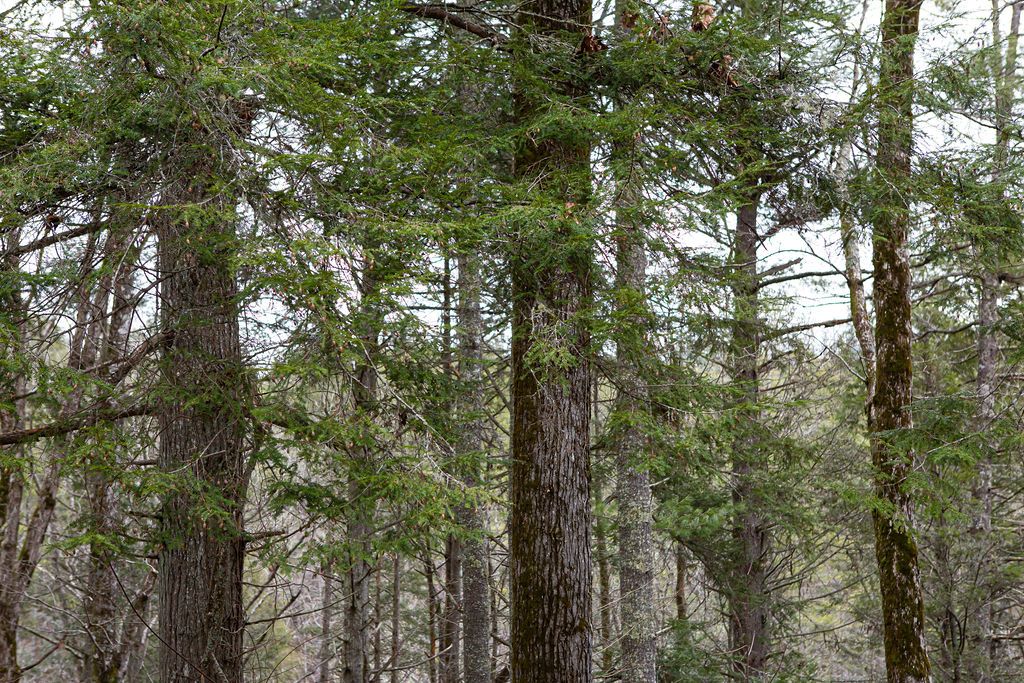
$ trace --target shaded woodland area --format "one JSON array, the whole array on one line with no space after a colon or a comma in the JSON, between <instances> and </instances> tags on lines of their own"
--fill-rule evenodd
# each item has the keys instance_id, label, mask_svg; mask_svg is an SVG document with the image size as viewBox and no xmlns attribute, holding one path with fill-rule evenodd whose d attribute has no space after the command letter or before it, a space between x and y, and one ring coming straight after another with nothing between
<instances>
[{"instance_id":1,"label":"shaded woodland area","mask_svg":"<svg viewBox=\"0 0 1024 683\"><path fill-rule=\"evenodd\" d=\"M638 0L333 1L0 0L0 682L331 683L1006 682L1024 680L1024 132L1018 47L1024 0L737 0L655 3Z\"/></svg>"}]
</instances>

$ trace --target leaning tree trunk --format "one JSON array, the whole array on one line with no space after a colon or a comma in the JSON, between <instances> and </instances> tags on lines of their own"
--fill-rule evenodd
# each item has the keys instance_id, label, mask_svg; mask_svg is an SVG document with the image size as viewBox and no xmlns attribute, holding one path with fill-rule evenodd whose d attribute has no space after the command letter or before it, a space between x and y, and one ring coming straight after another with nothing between
<instances>
[{"instance_id":1,"label":"leaning tree trunk","mask_svg":"<svg viewBox=\"0 0 1024 683\"><path fill-rule=\"evenodd\" d=\"M242 638L245 623L242 602L242 575L245 550L243 511L246 490L245 441L247 418L246 383L239 337L238 290L232 263L235 246L235 197L218 192L213 186L218 174L217 160L197 140L194 147L179 149L174 157L176 174L164 192L161 211L157 220L160 321L169 341L162 362L159 459L161 470L173 480L162 507L159 594L160 646L160 680L164 683L190 683L201 680L240 683L243 675Z\"/></svg>"},{"instance_id":2,"label":"leaning tree trunk","mask_svg":"<svg viewBox=\"0 0 1024 683\"><path fill-rule=\"evenodd\" d=\"M578 135L545 135L546 125L521 139L515 157L515 173L534 197L534 207L523 219L510 254L513 303L512 338L512 401L510 559L511 614L511 679L517 683L584 683L592 680L592 653L590 467L589 453L590 341L587 322L592 300L592 254L587 215L590 190L589 144ZM517 119L524 125L548 111L553 99L585 97L580 70L586 67L586 51L594 39L590 37L591 11L589 0L528 0L517 19L522 29L515 49L522 68L544 72L516 83L515 106ZM544 58L526 52L532 48L550 51ZM556 92L541 92L549 84Z\"/></svg>"},{"instance_id":3,"label":"leaning tree trunk","mask_svg":"<svg viewBox=\"0 0 1024 683\"><path fill-rule=\"evenodd\" d=\"M768 557L770 545L768 526L763 513L764 502L758 489L766 468L758 428L760 327L757 265L759 196L755 193L739 209L735 231L733 286L734 306L731 348L732 379L736 386L735 408L737 412L732 469L733 502L736 508L733 530L733 565L729 575L730 643L738 676L744 681L765 676L771 649L770 618L770 590L768 584Z\"/></svg>"},{"instance_id":4,"label":"leaning tree trunk","mask_svg":"<svg viewBox=\"0 0 1024 683\"><path fill-rule=\"evenodd\" d=\"M908 244L910 217L914 46L918 30L921 0L887 0L882 25L882 47L878 94L879 123L876 168L876 201L872 211L873 239L874 300L876 313L875 338L877 349L872 448L876 492L885 507L876 505L872 513L881 592L887 678L890 683L907 683L930 680L930 668L924 640L924 608L918 563L918 550L914 538L913 503L904 487L914 456L900 445L898 434L911 428L912 373L911 278Z\"/></svg>"}]
</instances>

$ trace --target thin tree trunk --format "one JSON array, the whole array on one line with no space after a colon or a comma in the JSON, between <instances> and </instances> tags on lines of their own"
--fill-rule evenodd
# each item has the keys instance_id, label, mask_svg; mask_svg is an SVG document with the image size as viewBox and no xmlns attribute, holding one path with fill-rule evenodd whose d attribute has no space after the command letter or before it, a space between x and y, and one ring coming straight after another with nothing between
<instances>
[{"instance_id":1,"label":"thin tree trunk","mask_svg":"<svg viewBox=\"0 0 1024 683\"><path fill-rule=\"evenodd\" d=\"M330 683L332 670L333 650L332 621L333 621L335 597L334 593L335 581L333 576L334 568L334 562L330 560L324 560L321 565L321 573L323 585L322 590L320 635L318 683Z\"/></svg>"},{"instance_id":2,"label":"thin tree trunk","mask_svg":"<svg viewBox=\"0 0 1024 683\"><path fill-rule=\"evenodd\" d=\"M737 511L733 531L735 558L730 578L730 648L735 658L737 674L745 681L765 676L771 649L771 601L767 570L770 541L759 486L767 465L759 442L761 438L758 427L760 329L757 273L758 221L759 196L755 193L738 211L733 256L735 268L733 275L734 317L731 344L732 379L736 386L736 425L732 470L733 501Z\"/></svg>"},{"instance_id":3,"label":"thin tree trunk","mask_svg":"<svg viewBox=\"0 0 1024 683\"><path fill-rule=\"evenodd\" d=\"M128 612L123 621L119 642L120 646L118 680L132 682L141 680L139 676L145 659L146 645L151 628L148 622L148 614L152 600L152 592L157 583L157 571L149 570L143 579L138 590L127 606Z\"/></svg>"},{"instance_id":4,"label":"thin tree trunk","mask_svg":"<svg viewBox=\"0 0 1024 683\"><path fill-rule=\"evenodd\" d=\"M88 636L84 649L83 682L114 683L119 680L122 667L121 657L124 650L118 638L126 634L123 628L118 633L118 621L124 622L128 617L117 614L118 592L113 566L115 559L109 549L108 537L116 533L114 517L117 509L107 468L114 467L117 463L94 463L86 475L85 487L92 522L101 539L90 543L83 616ZM112 231L105 246L105 259L113 272L101 280L98 288L104 299L95 303L95 315L106 316L106 299L111 299L111 312L103 325L102 342L99 359L101 365L110 365L127 354L131 324L135 309L130 300L139 248L124 243L126 235ZM128 234L128 239L134 239L134 235Z\"/></svg>"},{"instance_id":5,"label":"thin tree trunk","mask_svg":"<svg viewBox=\"0 0 1024 683\"><path fill-rule=\"evenodd\" d=\"M399 677L400 655L400 636L401 600L400 582L401 578L401 555L396 552L393 559L392 576L391 617L391 624L390 683L398 683Z\"/></svg>"},{"instance_id":6,"label":"thin tree trunk","mask_svg":"<svg viewBox=\"0 0 1024 683\"><path fill-rule=\"evenodd\" d=\"M614 669L614 640L611 553L608 548L607 538L610 532L605 506L603 481L599 477L594 486L595 505L594 550L598 567L598 586L597 607L599 615L599 632L601 656L601 670L604 675L609 675ZM595 399L595 409L597 404Z\"/></svg>"},{"instance_id":7,"label":"thin tree trunk","mask_svg":"<svg viewBox=\"0 0 1024 683\"><path fill-rule=\"evenodd\" d=\"M437 593L435 585L435 565L429 543L428 544L424 560L424 572L426 580L428 611L428 647L427 651L428 667L428 683L438 683L437 640L437 627L438 605Z\"/></svg>"},{"instance_id":8,"label":"thin tree trunk","mask_svg":"<svg viewBox=\"0 0 1024 683\"><path fill-rule=\"evenodd\" d=\"M374 637L373 654L373 672L372 679L373 683L380 683L382 670L382 623L381 619L382 613L382 596L381 589L383 569L380 557L374 571L374 596L373 613L374 617L373 630Z\"/></svg>"},{"instance_id":9,"label":"thin tree trunk","mask_svg":"<svg viewBox=\"0 0 1024 683\"><path fill-rule=\"evenodd\" d=\"M358 283L362 307L355 324L360 329L361 353L356 365L352 386L353 404L359 428L364 434L353 447L355 457L349 476L348 491L351 510L348 521L349 565L347 580L348 599L345 623L346 633L344 682L349 683L368 683L370 669L370 633L372 622L370 599L372 540L375 500L367 492L369 478L373 475L373 451L368 444L372 442L372 423L376 409L378 386L377 364L379 352L379 337L382 324L382 315L375 300L378 293L374 255L368 251L363 254L361 271Z\"/></svg>"},{"instance_id":10,"label":"thin tree trunk","mask_svg":"<svg viewBox=\"0 0 1024 683\"><path fill-rule=\"evenodd\" d=\"M996 272L999 266L983 256L980 260L984 268L978 279L979 286L977 347L978 365L976 384L978 398L976 426L981 434L992 428L996 418L996 397L998 365L998 340L997 335L999 284ZM994 71L996 143L993 180L997 185L1003 183L1010 151L1011 123L1016 92L1017 56L1021 16L1024 11L1024 2L1012 3L1009 31L1004 52L1000 26L1001 2L992 0L992 43L997 52L997 65ZM983 591L983 603L979 606L976 619L978 679L981 683L990 683L993 679L997 641L994 637L994 587L992 583L993 567L987 566L979 573ZM986 452L979 462L978 477L974 490L979 509L975 532L980 536L979 548L991 548L993 492L991 454L999 445L986 438ZM1005 191L1001 187L1000 194L1005 197Z\"/></svg>"},{"instance_id":11,"label":"thin tree trunk","mask_svg":"<svg viewBox=\"0 0 1024 683\"><path fill-rule=\"evenodd\" d=\"M483 319L481 313L482 281L478 257L474 254L476 245L467 245L458 252L458 328L459 360L458 367L462 398L459 408L460 436L456 445L460 458L467 463L464 483L471 489L482 485L482 472L484 425L486 407L483 393L482 368ZM484 513L475 499L457 509L459 525L468 533L463 548L462 573L463 629L464 633L463 664L465 683L491 683L492 665L490 653L490 599L489 552Z\"/></svg>"},{"instance_id":12,"label":"thin tree trunk","mask_svg":"<svg viewBox=\"0 0 1024 683\"><path fill-rule=\"evenodd\" d=\"M587 229L590 191L589 168L590 144L547 137L522 136L515 157L515 174L526 183L534 183L536 197L547 199L548 217L525 219L510 254L513 304L512 339L512 406L510 554L511 606L511 679L517 683L585 683L592 680L591 514L589 440L590 398L590 337L586 317L592 304L591 277L593 254ZM588 0L528 0L517 18L528 44L556 51L568 61L590 33L591 8ZM518 83L514 100L517 119L524 124L545 111L551 101L542 93L528 91L539 87L536 82ZM554 86L562 96L586 97L585 87L564 75ZM548 37L543 43L527 40L534 34ZM566 33L575 37L563 43Z\"/></svg>"},{"instance_id":13,"label":"thin tree trunk","mask_svg":"<svg viewBox=\"0 0 1024 683\"><path fill-rule=\"evenodd\" d=\"M655 683L657 654L654 595L653 499L649 475L649 443L642 429L649 409L648 390L642 372L643 366L652 353L647 334L646 272L647 260L639 183L629 150L638 142L631 140L613 146L613 164L616 180L616 314L616 404L613 419L616 462L616 496L618 504L618 555L621 633L620 640L620 675L623 683ZM621 1L616 4L620 18L625 9Z\"/></svg>"},{"instance_id":14,"label":"thin tree trunk","mask_svg":"<svg viewBox=\"0 0 1024 683\"><path fill-rule=\"evenodd\" d=\"M0 542L0 566L8 580L0 581L0 681L13 683L20 680L21 672L18 661L17 636L21 597L13 580L21 522L21 510L24 483L19 468L5 465L0 468L0 496L3 538ZM14 228L9 231L3 245L6 256L3 262L4 277L0 282L0 320L5 332L2 350L4 363L0 365L4 407L0 411L0 427L5 433L21 428L25 410L24 400L14 398L25 393L26 382L23 374L10 372L9 368L17 367L16 359L23 352L24 326L24 306L20 278L20 262L13 252L20 242L20 229ZM17 446L7 446L6 450L15 450Z\"/></svg>"},{"instance_id":15,"label":"thin tree trunk","mask_svg":"<svg viewBox=\"0 0 1024 683\"><path fill-rule=\"evenodd\" d=\"M912 373L911 278L908 243L910 225L911 165L913 122L913 62L921 0L886 0L882 29L882 52L877 96L879 119L876 171L879 195L872 212L873 242L874 298L876 313L875 338L877 348L872 447L876 493L888 507L888 512L875 506L872 513L881 592L888 683L914 683L931 679L924 638L924 606L918 564L918 551L914 536L913 503L904 487L913 458L893 435L911 428Z\"/></svg>"},{"instance_id":16,"label":"thin tree trunk","mask_svg":"<svg viewBox=\"0 0 1024 683\"><path fill-rule=\"evenodd\" d=\"M461 592L461 542L453 535L449 535L445 542L444 565L445 570L444 585L444 604L441 627L441 652L439 666L441 683L459 683L460 652Z\"/></svg>"},{"instance_id":17,"label":"thin tree trunk","mask_svg":"<svg viewBox=\"0 0 1024 683\"><path fill-rule=\"evenodd\" d=\"M676 609L676 619L681 622L687 620L688 580L688 563L684 548L681 544L676 544L675 554L676 566L676 575L674 593L674 598Z\"/></svg>"},{"instance_id":18,"label":"thin tree trunk","mask_svg":"<svg viewBox=\"0 0 1024 683\"><path fill-rule=\"evenodd\" d=\"M22 523L21 510L26 485L22 473L13 469L3 473L4 535L0 551L0 572L6 579L0 583L0 673L14 681L20 680L21 671L17 661L17 639L21 605L42 555L44 545L54 513L64 460L70 437L64 435L57 442L36 492L36 502L26 523ZM94 365L99 354L108 287L91 293L89 279L94 266L98 234L91 233L79 269L75 296L77 312L69 346L68 369L79 373ZM4 292L5 315L14 331L15 345L4 350L13 356L23 351L25 303L19 290L12 284L10 291ZM61 418L65 418L80 409L84 394L84 380L71 391L61 408ZM23 400L13 399L14 411L4 415L4 427L14 427L24 419L25 407ZM12 397L24 395L26 386L24 374L18 373L9 379ZM8 263L15 278L19 268L17 258L12 257ZM15 244L19 234L14 230L8 244Z\"/></svg>"}]
</instances>

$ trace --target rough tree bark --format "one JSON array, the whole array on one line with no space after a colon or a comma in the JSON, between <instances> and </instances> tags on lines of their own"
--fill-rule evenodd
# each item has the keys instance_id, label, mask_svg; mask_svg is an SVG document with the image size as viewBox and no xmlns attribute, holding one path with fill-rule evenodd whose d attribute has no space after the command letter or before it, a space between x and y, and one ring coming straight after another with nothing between
<instances>
[{"instance_id":1,"label":"rough tree bark","mask_svg":"<svg viewBox=\"0 0 1024 683\"><path fill-rule=\"evenodd\" d=\"M887 0L882 23L882 47L877 97L879 119L876 164L876 197L872 209L876 360L876 386L873 403L872 446L876 493L887 508L875 507L872 513L881 592L887 678L890 683L913 683L930 680L930 667L924 640L924 609L918 562L918 551L914 536L913 503L904 486L914 456L899 444L899 432L911 428L912 373L911 280L908 240L910 227L911 165L913 121L913 60L922 0Z\"/></svg>"},{"instance_id":2,"label":"rough tree bark","mask_svg":"<svg viewBox=\"0 0 1024 683\"><path fill-rule=\"evenodd\" d=\"M512 402L510 558L511 616L511 679L517 683L585 683L592 680L591 530L589 438L590 398L590 338L586 317L592 304L592 252L586 214L590 189L589 142L576 132L571 136L534 133L521 137L515 157L515 173L545 203L521 223L510 256L513 304L512 337ZM538 77L518 81L515 96L516 117L523 125L552 106L551 98L572 99L586 96L582 75L590 43L591 11L589 0L528 0L516 20L521 29L516 41L516 58ZM553 83L551 93L536 92L544 82ZM529 53L531 48L549 52L543 56Z\"/></svg>"},{"instance_id":3,"label":"rough tree bark","mask_svg":"<svg viewBox=\"0 0 1024 683\"><path fill-rule=\"evenodd\" d=\"M235 248L235 197L212 186L221 175L218 159L205 148L206 141L195 140L175 151L172 177L160 202L165 207L157 215L160 324L169 341L162 360L159 460L161 469L176 481L163 500L159 562L160 680L164 683L190 683L204 679L221 683L241 683L243 673L242 650L243 629L242 574L245 551L243 512L247 483L245 461L248 406L246 382L239 337L238 289L231 261Z\"/></svg>"}]
</instances>

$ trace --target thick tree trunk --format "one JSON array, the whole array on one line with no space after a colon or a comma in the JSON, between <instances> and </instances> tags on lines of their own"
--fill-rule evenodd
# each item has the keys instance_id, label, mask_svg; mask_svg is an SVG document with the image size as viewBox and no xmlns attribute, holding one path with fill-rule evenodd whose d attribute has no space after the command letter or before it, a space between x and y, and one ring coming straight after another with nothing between
<instances>
[{"instance_id":1,"label":"thick tree trunk","mask_svg":"<svg viewBox=\"0 0 1024 683\"><path fill-rule=\"evenodd\" d=\"M513 301L512 342L512 409L510 555L511 609L511 679L517 683L585 683L592 680L591 530L589 438L590 398L590 339L586 317L591 306L592 251L587 223L590 188L588 142L524 135L515 156L515 173L525 183L534 183L537 198L545 201L546 217L531 216L523 221L511 255ZM546 78L554 77L559 95L576 98L585 95L575 76L562 73L583 68L573 53L586 44L591 24L591 9L588 0L529 0L517 19L525 34L518 49L545 49L560 52L561 65L554 72L516 85L516 115L524 125L551 105L548 97L535 91ZM548 37L544 43L529 40L534 34ZM538 60L522 55L526 67Z\"/></svg>"},{"instance_id":2,"label":"thick tree trunk","mask_svg":"<svg viewBox=\"0 0 1024 683\"><path fill-rule=\"evenodd\" d=\"M192 683L203 679L223 683L242 683L242 645L244 618L242 602L242 574L245 551L243 512L246 490L245 448L247 391L240 345L236 281L231 263L235 239L234 197L221 195L203 184L215 178L215 163L198 152L192 160L184 150L175 163L180 175L165 192L161 204L182 208L164 210L157 220L161 327L171 340L162 360L163 384L161 395L159 458L161 469L176 482L164 498L161 522L160 579L160 680L164 683ZM216 514L209 514L210 505L216 506Z\"/></svg>"},{"instance_id":3,"label":"thick tree trunk","mask_svg":"<svg viewBox=\"0 0 1024 683\"><path fill-rule=\"evenodd\" d=\"M467 464L464 482L470 488L480 486L482 469L485 405L482 380L482 349L484 325L481 310L482 281L478 259L473 252L475 244L461 250L458 259L458 370L462 390L459 410L460 436L457 443L458 453ZM462 574L463 628L463 669L466 683L490 683L492 675L490 651L490 578L488 570L488 540L484 514L476 501L458 508L458 521L468 534L463 547Z\"/></svg>"},{"instance_id":4,"label":"thick tree trunk","mask_svg":"<svg viewBox=\"0 0 1024 683\"><path fill-rule=\"evenodd\" d=\"M758 482L764 478L766 466L758 425L760 331L757 268L759 196L755 194L741 206L737 216L733 258L735 270L733 274L734 318L730 351L737 413L732 470L733 502L737 510L733 528L734 558L729 578L730 629L730 648L735 658L736 673L745 681L766 676L771 647L771 597L768 581L770 539Z\"/></svg>"},{"instance_id":5,"label":"thick tree trunk","mask_svg":"<svg viewBox=\"0 0 1024 683\"><path fill-rule=\"evenodd\" d=\"M876 493L891 511L872 510L881 591L887 676L889 683L910 683L930 680L929 663L924 640L924 606L918 566L918 550L914 537L913 504L904 486L914 456L899 445L898 432L911 428L912 373L911 282L908 242L910 225L911 163L913 122L913 62L921 0L887 0L882 25L882 47L878 94L879 129L876 167L878 194L872 213L873 239L874 298L876 313L875 339L877 346L872 445Z\"/></svg>"}]
</instances>

